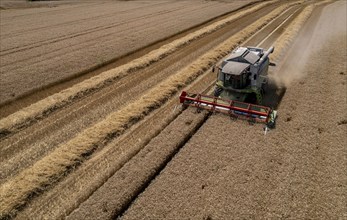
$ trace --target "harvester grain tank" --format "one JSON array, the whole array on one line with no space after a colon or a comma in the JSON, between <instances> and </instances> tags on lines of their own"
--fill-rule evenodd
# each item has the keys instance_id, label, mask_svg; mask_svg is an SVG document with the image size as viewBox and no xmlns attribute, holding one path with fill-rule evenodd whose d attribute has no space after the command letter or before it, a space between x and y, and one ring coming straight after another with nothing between
<instances>
[{"instance_id":1,"label":"harvester grain tank","mask_svg":"<svg viewBox=\"0 0 347 220\"><path fill-rule=\"evenodd\" d=\"M274 51L274 47L270 47L266 52L263 48L249 47L238 47L223 60L220 66L213 68L213 72L217 72L217 80L213 95L213 96L198 94L194 94L183 91L180 96L180 102L184 105L188 105L207 110L220 112L228 114L234 118L240 118L255 122L263 122L270 128L274 128L277 112L269 107L263 106L261 105L263 100L264 92L264 86L268 81L268 67L275 64L270 62L269 55Z\"/></svg>"}]
</instances>

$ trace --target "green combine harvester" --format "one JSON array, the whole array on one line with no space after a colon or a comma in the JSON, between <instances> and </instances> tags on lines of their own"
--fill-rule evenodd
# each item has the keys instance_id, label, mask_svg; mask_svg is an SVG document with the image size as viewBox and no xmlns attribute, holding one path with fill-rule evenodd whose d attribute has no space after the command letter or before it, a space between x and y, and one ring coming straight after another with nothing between
<instances>
[{"instance_id":1,"label":"green combine harvester","mask_svg":"<svg viewBox=\"0 0 347 220\"><path fill-rule=\"evenodd\" d=\"M180 97L180 102L184 105L188 105L203 109L225 113L234 118L239 118L246 119L252 122L260 122L265 123L267 128L274 128L277 115L277 111L262 105L264 93L264 86L268 81L268 77L267 77L269 66L273 66L276 64L271 63L268 56L274 51L274 47L270 47L266 52L263 48L249 47L238 47L227 57L223 61L220 66L213 68L213 72L217 71L217 80L213 96L198 94L194 94L183 91Z\"/></svg>"}]
</instances>

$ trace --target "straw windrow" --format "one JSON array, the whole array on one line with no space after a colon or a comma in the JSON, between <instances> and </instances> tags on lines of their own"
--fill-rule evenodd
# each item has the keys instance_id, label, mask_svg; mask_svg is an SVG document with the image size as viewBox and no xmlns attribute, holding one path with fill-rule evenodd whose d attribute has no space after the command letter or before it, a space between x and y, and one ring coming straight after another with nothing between
<instances>
[{"instance_id":1,"label":"straw windrow","mask_svg":"<svg viewBox=\"0 0 347 220\"><path fill-rule=\"evenodd\" d=\"M278 0L275 0L262 3L231 16L209 25L182 38L178 39L155 50L146 55L120 67L104 72L58 93L44 99L5 118L0 120L0 135L7 135L40 119L46 116L55 110L63 107L77 99L82 97L94 91L98 90L127 75L135 70L143 68L162 59L192 41L217 30L223 27L229 23L241 17L254 12L264 7L277 1Z\"/></svg>"},{"instance_id":2,"label":"straw windrow","mask_svg":"<svg viewBox=\"0 0 347 220\"><path fill-rule=\"evenodd\" d=\"M291 3L278 8L260 20L247 27L242 31L230 38L213 50L202 56L196 61L176 74L172 76L149 91L138 100L119 110L111 114L104 120L90 128L85 130L73 139L66 143L60 146L50 154L39 161L29 168L23 171L2 185L0 189L0 217L13 215L17 212L17 208L26 203L30 196L56 181L68 171L72 167L83 161L87 155L93 152L96 148L106 144L112 138L120 134L126 129L160 106L181 88L190 83L214 64L217 60L221 58L269 22L295 3Z\"/></svg>"}]
</instances>

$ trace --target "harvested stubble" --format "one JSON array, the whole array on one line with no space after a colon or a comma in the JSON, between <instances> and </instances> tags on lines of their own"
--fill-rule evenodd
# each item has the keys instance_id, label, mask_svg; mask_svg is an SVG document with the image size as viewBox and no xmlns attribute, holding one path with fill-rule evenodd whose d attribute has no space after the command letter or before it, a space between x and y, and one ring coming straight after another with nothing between
<instances>
[{"instance_id":1,"label":"harvested stubble","mask_svg":"<svg viewBox=\"0 0 347 220\"><path fill-rule=\"evenodd\" d=\"M120 134L130 126L140 120L154 109L159 107L182 87L190 83L205 71L213 64L250 36L267 24L270 21L276 17L289 7L298 3L295 2L281 6L260 20L247 27L242 31L229 39L212 51L204 55L191 65L171 77L151 90L137 101L116 112L109 115L106 119L87 129L76 137L58 148L50 154L30 167L11 179L0 187L0 216L16 215L17 208L26 203L28 197L46 186L51 184L61 177L70 168L84 160L86 155L93 152L96 148L106 143L114 137Z\"/></svg>"},{"instance_id":2,"label":"harvested stubble","mask_svg":"<svg viewBox=\"0 0 347 220\"><path fill-rule=\"evenodd\" d=\"M188 109L175 120L171 123L157 136L153 139L136 155L119 170L104 184L73 212L65 219L110 219L114 216L118 216L131 202L135 196L143 190L147 185L171 159L174 155L196 131L207 118L208 113L206 112L196 115L194 109Z\"/></svg>"},{"instance_id":3,"label":"harvested stubble","mask_svg":"<svg viewBox=\"0 0 347 220\"><path fill-rule=\"evenodd\" d=\"M265 2L248 9L217 22L205 27L182 38L176 40L169 44L165 45L158 49L151 52L147 55L117 68L107 71L78 84L74 86L42 100L1 120L0 121L0 134L6 135L15 131L22 127L27 125L46 116L56 109L61 108L74 101L92 92L100 89L129 74L134 70L146 67L160 60L169 55L188 43L205 35L221 28L227 24L241 17L259 10L259 9L277 1L273 0L274 1Z\"/></svg>"},{"instance_id":4,"label":"harvested stubble","mask_svg":"<svg viewBox=\"0 0 347 220\"><path fill-rule=\"evenodd\" d=\"M91 158L86 161L64 179L56 184L52 189L42 195L38 198L34 198L24 209L20 211L16 217L18 219L28 218L30 219L39 216L45 219L58 219L62 218L70 213L86 200L113 175L117 172L138 153L142 151L145 146L181 114L183 109L177 106L177 99L170 99L163 105L146 116L141 122L134 125L127 130L124 134L110 142L97 152L93 154ZM215 75L207 71L184 89L191 91L204 91L210 86L214 79Z\"/></svg>"}]
</instances>

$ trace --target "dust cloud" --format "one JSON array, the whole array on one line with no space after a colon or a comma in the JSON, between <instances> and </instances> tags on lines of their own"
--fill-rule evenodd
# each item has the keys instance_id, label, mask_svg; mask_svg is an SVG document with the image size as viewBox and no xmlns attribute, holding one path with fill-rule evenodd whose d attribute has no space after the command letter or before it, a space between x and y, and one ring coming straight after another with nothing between
<instances>
[{"instance_id":1,"label":"dust cloud","mask_svg":"<svg viewBox=\"0 0 347 220\"><path fill-rule=\"evenodd\" d=\"M305 72L306 64L311 58L313 54L319 53L326 42L336 37L346 39L347 16L346 9L347 11L346 1L338 1L324 7L321 13L313 12L311 17L303 27L294 44L288 50L283 60L282 59L283 64L278 66L271 77L276 83L278 85L288 88L295 81L299 80L306 75ZM314 22L317 18L318 22ZM346 50L346 48L342 48L340 49Z\"/></svg>"}]
</instances>

